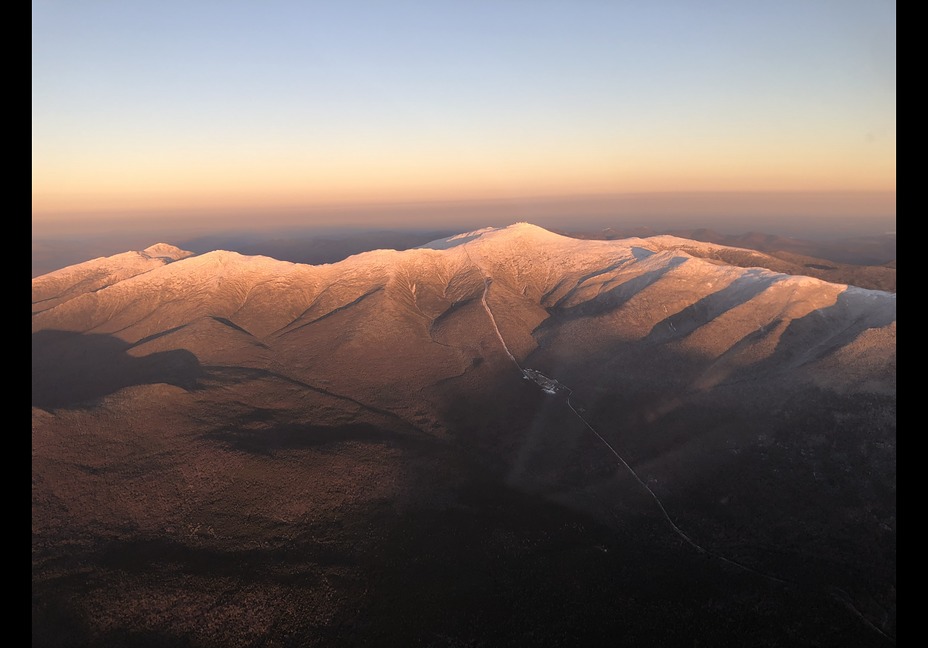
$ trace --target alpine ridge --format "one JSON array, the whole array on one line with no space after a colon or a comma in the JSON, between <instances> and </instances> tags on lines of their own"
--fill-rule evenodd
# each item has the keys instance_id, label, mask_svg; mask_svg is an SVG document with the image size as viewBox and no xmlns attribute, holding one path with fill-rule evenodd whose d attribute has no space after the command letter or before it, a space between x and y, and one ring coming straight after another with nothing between
<instances>
[{"instance_id":1,"label":"alpine ridge","mask_svg":"<svg viewBox=\"0 0 928 648\"><path fill-rule=\"evenodd\" d=\"M473 316L473 303L482 295L484 275L493 282L485 297L498 315L500 329L518 359L534 355L549 362L566 355L579 357L609 345L657 348L700 360L701 369L686 387L697 390L755 372L787 369L814 382L845 390L894 381L895 295L752 268L721 265L690 253L713 254L719 247L665 236L617 241L584 241L566 238L528 224L456 236L405 252L381 250L360 254L334 265L308 266L218 251L169 263L141 252L98 260L35 279L33 331L53 330L113 335L133 347L133 354L172 348L185 349L205 363L228 352L229 345L259 349L265 365L282 352L294 377L312 375L302 358L321 339L332 361L355 367L343 375L354 385L372 368L388 364L401 370L391 356L400 348L418 360L407 384L418 389L417 376L439 379L462 373L474 356L472 336L486 346L485 323L461 337L454 327ZM64 275L70 282L51 295L52 275ZM361 355L354 352L358 338L369 346ZM197 332L222 327L216 337Z\"/></svg>"},{"instance_id":2,"label":"alpine ridge","mask_svg":"<svg viewBox=\"0 0 928 648\"><path fill-rule=\"evenodd\" d=\"M33 542L34 616L72 628L91 643L143 634L162 639L183 628L194 645L252 645L220 620L245 616L277 637L301 637L303 645L414 643L422 636L451 637L432 645L514 642L539 627L539 645L559 645L564 636L595 642L622 630L630 643L735 645L749 627L757 645L886 645L895 634L895 294L769 270L763 253L668 236L582 241L521 223L454 235L412 250L371 250L332 264L312 266L219 250L197 256L165 244L79 264L33 279ZM494 622L486 597L514 611L511 624ZM220 594L231 577L252 602ZM409 621L407 588L422 604ZM471 621L460 623L444 614L455 607ZM190 569L203 558L207 565L190 581ZM284 610L274 604L282 595L295 602ZM214 626L192 625L205 614ZM703 621L679 625L676 615ZM141 548L147 564L130 560Z\"/></svg>"}]
</instances>

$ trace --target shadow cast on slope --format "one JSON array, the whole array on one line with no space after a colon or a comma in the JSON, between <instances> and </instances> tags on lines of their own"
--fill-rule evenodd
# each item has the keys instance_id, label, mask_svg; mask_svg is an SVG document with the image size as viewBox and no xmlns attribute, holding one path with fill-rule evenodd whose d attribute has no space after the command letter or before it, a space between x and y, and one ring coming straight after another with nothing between
<instances>
[{"instance_id":1,"label":"shadow cast on slope","mask_svg":"<svg viewBox=\"0 0 928 648\"><path fill-rule=\"evenodd\" d=\"M110 394L129 386L160 383L166 383L186 389L194 388L203 372L195 355L185 350L174 350L137 357L127 354L131 344L109 335L80 333L56 330L44 330L32 334L32 405L44 408L61 408L74 407Z\"/></svg>"},{"instance_id":2,"label":"shadow cast on slope","mask_svg":"<svg viewBox=\"0 0 928 648\"><path fill-rule=\"evenodd\" d=\"M627 302L637 294L656 282L667 273L686 261L687 257L678 256L671 259L666 265L654 270L648 271L627 280L607 290L601 292L593 298L573 306L561 306L567 301L573 297L583 285L579 284L559 299L554 308L549 308L552 318L541 323L536 330L547 328L561 320L581 317L596 317L618 308Z\"/></svg>"},{"instance_id":3,"label":"shadow cast on slope","mask_svg":"<svg viewBox=\"0 0 928 648\"><path fill-rule=\"evenodd\" d=\"M597 269L582 276L576 279L572 288L567 291L562 297L557 300L555 307L559 305L566 299L573 294L585 283L591 279L608 274L619 269L629 262L627 259L623 259L602 268ZM546 304L551 296L556 293L569 281L566 277L560 281L552 288L542 295L540 301L542 305ZM633 248L633 253L637 259L637 255L634 251L641 248Z\"/></svg>"},{"instance_id":4,"label":"shadow cast on slope","mask_svg":"<svg viewBox=\"0 0 928 648\"><path fill-rule=\"evenodd\" d=\"M803 317L792 320L782 334L772 355L753 368L756 373L775 371L788 371L825 358L851 343L866 330L885 327L896 320L895 308L878 310L862 303L864 296L848 288L838 295L833 305L813 310ZM846 326L836 327L836 323L849 322Z\"/></svg>"},{"instance_id":5,"label":"shadow cast on slope","mask_svg":"<svg viewBox=\"0 0 928 648\"><path fill-rule=\"evenodd\" d=\"M654 325L648 335L644 338L643 343L650 344L666 342L674 338L682 338L714 320L726 312L743 305L762 293L776 283L784 279L783 275L772 275L763 271L748 270L745 274L725 287L702 298L678 312L667 317Z\"/></svg>"}]
</instances>

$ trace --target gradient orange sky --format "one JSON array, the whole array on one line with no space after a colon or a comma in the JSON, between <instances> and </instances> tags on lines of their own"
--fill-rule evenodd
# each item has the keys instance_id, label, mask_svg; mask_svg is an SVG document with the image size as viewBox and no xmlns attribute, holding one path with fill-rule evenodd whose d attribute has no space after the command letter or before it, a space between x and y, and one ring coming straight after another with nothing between
<instances>
[{"instance_id":1,"label":"gradient orange sky","mask_svg":"<svg viewBox=\"0 0 928 648\"><path fill-rule=\"evenodd\" d=\"M881 192L895 211L895 3L876 1L755 3L751 2L472 2L388 3L212 2L112 3L33 1L33 223L40 226L69 219L131 219L133 213L279 213L339 205L515 199L523 197L701 192L825 192L846 198L850 192Z\"/></svg>"}]
</instances>

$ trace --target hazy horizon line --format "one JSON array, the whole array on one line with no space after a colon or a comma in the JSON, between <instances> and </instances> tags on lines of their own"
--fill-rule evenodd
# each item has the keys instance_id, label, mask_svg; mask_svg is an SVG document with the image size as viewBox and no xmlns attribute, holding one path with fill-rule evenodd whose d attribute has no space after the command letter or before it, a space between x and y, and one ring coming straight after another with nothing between
<instances>
[{"instance_id":1,"label":"hazy horizon line","mask_svg":"<svg viewBox=\"0 0 928 648\"><path fill-rule=\"evenodd\" d=\"M749 230L764 226L766 219L777 219L777 226L789 225L790 229L806 225L829 229L839 218L843 226L855 229L871 220L879 222L866 228L886 229L895 218L896 191L855 190L801 191L697 191L560 194L468 199L343 202L285 206L242 205L238 207L208 207L149 209L103 210L32 215L33 236L94 234L102 230L139 231L170 229L179 232L222 230L265 230L271 228L381 228L497 226L522 220L550 226L597 226L608 221L628 225L724 227Z\"/></svg>"}]
</instances>

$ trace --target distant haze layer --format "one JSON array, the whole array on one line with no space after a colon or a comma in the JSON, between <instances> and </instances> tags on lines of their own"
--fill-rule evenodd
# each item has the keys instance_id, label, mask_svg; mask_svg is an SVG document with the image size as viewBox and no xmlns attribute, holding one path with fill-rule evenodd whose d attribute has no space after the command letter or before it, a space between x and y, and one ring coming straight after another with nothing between
<instances>
[{"instance_id":1,"label":"distant haze layer","mask_svg":"<svg viewBox=\"0 0 928 648\"><path fill-rule=\"evenodd\" d=\"M155 236L200 234L234 230L264 231L271 228L418 227L455 229L507 224L515 220L527 220L554 227L648 226L653 227L708 227L731 233L762 231L774 234L816 238L879 234L895 231L895 191L827 192L683 192L521 197L479 200L454 200L364 203L350 202L283 207L244 203L234 207L175 208L72 211L34 215L32 238L123 233L150 233Z\"/></svg>"}]
</instances>

